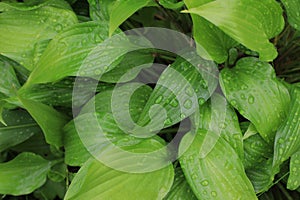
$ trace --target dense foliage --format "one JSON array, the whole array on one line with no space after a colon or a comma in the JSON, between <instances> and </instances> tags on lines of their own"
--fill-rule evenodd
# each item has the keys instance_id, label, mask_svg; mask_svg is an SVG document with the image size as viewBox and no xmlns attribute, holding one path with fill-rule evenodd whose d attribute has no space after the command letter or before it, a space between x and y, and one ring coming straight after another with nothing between
<instances>
[{"instance_id":1,"label":"dense foliage","mask_svg":"<svg viewBox=\"0 0 300 200\"><path fill-rule=\"evenodd\" d=\"M72 199L76 200L125 199L164 199L168 200L187 199L217 199L224 200L247 199L300 199L300 0L294 0L127 0L2 0L0 5L0 197L5 200L16 199ZM197 48L197 54L189 54L188 59L162 49L150 48L149 41L140 41L133 45L126 38L124 31L142 27L155 27L171 29L192 37L196 41L189 46ZM97 136L97 125L101 126L103 135L113 144L124 152L147 153L163 149L158 157L148 154L140 164L134 156L127 157L108 147L108 143ZM179 158L166 162L165 166L154 170L155 164L146 161L153 159L161 163L170 152ZM150 71L152 63L160 63L164 70ZM157 83L142 84L148 77L155 78ZM97 155L114 166L114 168L99 161ZM140 50L131 50L140 44L148 47ZM180 46L181 40L173 40L171 45ZM110 106L117 98L119 104ZM117 42L107 42L111 37ZM101 151L92 149L99 145ZM138 173L129 173L134 168ZM189 125L182 128L181 123Z\"/></svg>"}]
</instances>

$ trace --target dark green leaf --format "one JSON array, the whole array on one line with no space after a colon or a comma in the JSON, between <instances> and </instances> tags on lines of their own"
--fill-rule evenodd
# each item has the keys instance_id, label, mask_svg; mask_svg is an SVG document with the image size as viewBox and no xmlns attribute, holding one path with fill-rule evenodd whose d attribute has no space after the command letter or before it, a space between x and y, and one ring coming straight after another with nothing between
<instances>
[{"instance_id":1,"label":"dark green leaf","mask_svg":"<svg viewBox=\"0 0 300 200\"><path fill-rule=\"evenodd\" d=\"M288 16L288 20L289 24L295 28L296 29L300 30L300 4L299 0L281 0L286 10Z\"/></svg>"},{"instance_id":2,"label":"dark green leaf","mask_svg":"<svg viewBox=\"0 0 300 200\"><path fill-rule=\"evenodd\" d=\"M296 190L300 185L300 155L300 151L299 151L295 153L291 156L290 165L290 174L288 179L287 188L291 190Z\"/></svg>"}]
</instances>

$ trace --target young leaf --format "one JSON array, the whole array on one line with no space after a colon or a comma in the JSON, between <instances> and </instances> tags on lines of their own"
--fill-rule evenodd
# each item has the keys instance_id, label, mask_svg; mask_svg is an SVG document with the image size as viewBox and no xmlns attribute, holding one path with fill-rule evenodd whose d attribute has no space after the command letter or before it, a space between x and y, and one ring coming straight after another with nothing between
<instances>
[{"instance_id":1,"label":"young leaf","mask_svg":"<svg viewBox=\"0 0 300 200\"><path fill-rule=\"evenodd\" d=\"M190 141L194 137L192 143L184 154L179 159L182 168L188 182L198 199L210 199L214 200L219 199L257 199L252 185L245 173L241 160L235 151L224 139L213 132L200 129L199 128L195 136L190 132L184 136L180 144L179 151L181 151ZM215 137L219 138L212 149L204 158L200 149L205 142L215 141ZM206 137L210 139L205 140Z\"/></svg>"},{"instance_id":2,"label":"young leaf","mask_svg":"<svg viewBox=\"0 0 300 200\"><path fill-rule=\"evenodd\" d=\"M39 5L34 6L26 3L22 4L23 3L14 4L10 6L5 3L0 6L4 6L3 11L0 15L0 24L1 28L0 35L0 50L1 54L13 59L26 67L27 69L32 70L33 68L35 49L35 43L53 38L56 34L71 25L77 23L77 17L71 10L62 8L61 4L67 4L63 1L52 1L52 5L43 4L43 2ZM5 7L12 7L8 9ZM37 4L37 1L33 2Z\"/></svg>"},{"instance_id":3,"label":"young leaf","mask_svg":"<svg viewBox=\"0 0 300 200\"><path fill-rule=\"evenodd\" d=\"M284 122L281 126L277 131L275 140L273 165L275 166L279 165L300 149L300 134L299 136L300 128L300 88L294 86L290 94L291 96L291 101L290 106L288 110L288 115Z\"/></svg>"},{"instance_id":4,"label":"young leaf","mask_svg":"<svg viewBox=\"0 0 300 200\"><path fill-rule=\"evenodd\" d=\"M273 44L269 42L269 39L280 33L284 27L284 19L282 15L282 10L279 4L274 0L261 1L251 0L247 1L239 0L216 0L194 8L190 8L188 12L199 15L217 26L228 35L248 48L258 52L262 61L273 61L277 56L277 51Z\"/></svg>"},{"instance_id":5,"label":"young leaf","mask_svg":"<svg viewBox=\"0 0 300 200\"><path fill-rule=\"evenodd\" d=\"M268 142L274 142L275 133L286 116L290 98L288 91L282 83L276 79L274 69L268 63L262 62L257 59L252 57L240 59L232 69L226 68L221 71L220 84L226 98L231 104L234 107L246 118L250 120L255 126L260 135Z\"/></svg>"},{"instance_id":6,"label":"young leaf","mask_svg":"<svg viewBox=\"0 0 300 200\"><path fill-rule=\"evenodd\" d=\"M300 2L297 0L281 0L286 10L288 16L288 20L289 24L295 28L295 29L300 30Z\"/></svg>"},{"instance_id":7,"label":"young leaf","mask_svg":"<svg viewBox=\"0 0 300 200\"><path fill-rule=\"evenodd\" d=\"M228 57L228 53L229 49L237 45L238 43L227 35L219 28L212 23L201 17L195 14L191 14L193 22L193 36L197 44L197 50L200 55L201 56L206 59L211 59L218 63L222 63L226 61ZM195 8L212 1L213 0L184 0L184 2L189 9Z\"/></svg>"},{"instance_id":8,"label":"young leaf","mask_svg":"<svg viewBox=\"0 0 300 200\"><path fill-rule=\"evenodd\" d=\"M67 192L65 198L66 200L75 199L77 200L86 199L94 200L99 199L122 199L126 200L143 198L144 199L162 199L168 192L172 186L174 175L174 170L171 164L159 170L146 173L128 173L115 170L106 166L97 160L92 159L84 164L73 180L68 191ZM162 147L162 144L158 142L154 142L152 138L141 143L130 147L131 151L140 152L149 152ZM130 166L131 165L135 166L137 162L126 162L126 165ZM124 183L126 184L119 184Z\"/></svg>"},{"instance_id":9,"label":"young leaf","mask_svg":"<svg viewBox=\"0 0 300 200\"><path fill-rule=\"evenodd\" d=\"M19 195L28 194L32 192L36 189L43 185L46 181L47 174L51 166L51 162L43 159L43 158L35 154L31 153L23 153L20 154L12 160L8 162L4 163L0 163L0 175L1 179L0 186L0 193L2 194Z\"/></svg>"},{"instance_id":10,"label":"young leaf","mask_svg":"<svg viewBox=\"0 0 300 200\"><path fill-rule=\"evenodd\" d=\"M63 135L62 130L63 126L67 123L67 119L66 116L60 113L53 108L44 104L40 103L30 100L24 99L19 97L19 99L25 108L39 125L43 131L47 142L48 143L56 147L60 147L63 145L62 141L62 137Z\"/></svg>"},{"instance_id":11,"label":"young leaf","mask_svg":"<svg viewBox=\"0 0 300 200\"><path fill-rule=\"evenodd\" d=\"M115 2L112 7L110 13L109 32L110 37L114 32L124 21L141 8L142 8L146 6L153 0L138 0L140 1L132 0L118 0L120 1L115 1Z\"/></svg>"},{"instance_id":12,"label":"young leaf","mask_svg":"<svg viewBox=\"0 0 300 200\"><path fill-rule=\"evenodd\" d=\"M181 169L179 167L175 169L175 174L174 181L172 187L167 195L164 199L165 200L179 200L177 199L184 200L197 200L197 199L190 187L186 180L184 175Z\"/></svg>"},{"instance_id":13,"label":"young leaf","mask_svg":"<svg viewBox=\"0 0 300 200\"><path fill-rule=\"evenodd\" d=\"M290 165L290 174L288 179L287 188L291 190L296 190L300 185L300 175L299 177L300 169L300 151L299 151L295 153L291 156Z\"/></svg>"},{"instance_id":14,"label":"young leaf","mask_svg":"<svg viewBox=\"0 0 300 200\"><path fill-rule=\"evenodd\" d=\"M40 133L41 131L38 125L31 117L28 113L22 110L14 110L12 111L4 110L3 115L3 120L5 121L6 125L6 126L0 124L0 152L25 141L36 133Z\"/></svg>"}]
</instances>

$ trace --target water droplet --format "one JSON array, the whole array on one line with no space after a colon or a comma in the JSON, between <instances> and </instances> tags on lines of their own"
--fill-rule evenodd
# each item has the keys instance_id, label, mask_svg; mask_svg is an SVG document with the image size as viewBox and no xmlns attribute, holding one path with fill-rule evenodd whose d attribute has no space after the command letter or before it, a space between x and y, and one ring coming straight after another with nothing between
<instances>
[{"instance_id":1,"label":"water droplet","mask_svg":"<svg viewBox=\"0 0 300 200\"><path fill-rule=\"evenodd\" d=\"M163 96L159 96L155 101L156 104L158 104L162 102Z\"/></svg>"},{"instance_id":2,"label":"water droplet","mask_svg":"<svg viewBox=\"0 0 300 200\"><path fill-rule=\"evenodd\" d=\"M210 185L208 184L210 183L206 180L205 180L201 182L201 185L206 186Z\"/></svg>"},{"instance_id":3,"label":"water droplet","mask_svg":"<svg viewBox=\"0 0 300 200\"><path fill-rule=\"evenodd\" d=\"M165 125L170 125L172 122L170 118L167 118L164 122Z\"/></svg>"},{"instance_id":4,"label":"water droplet","mask_svg":"<svg viewBox=\"0 0 300 200\"><path fill-rule=\"evenodd\" d=\"M188 99L184 102L184 106L186 109L190 109L191 108L193 103L192 102L190 99Z\"/></svg>"},{"instance_id":5,"label":"water droplet","mask_svg":"<svg viewBox=\"0 0 300 200\"><path fill-rule=\"evenodd\" d=\"M171 106L174 107L178 106L178 101L175 99L173 99L170 103Z\"/></svg>"},{"instance_id":6,"label":"water droplet","mask_svg":"<svg viewBox=\"0 0 300 200\"><path fill-rule=\"evenodd\" d=\"M298 185L298 181L296 180L294 183L295 187L296 186Z\"/></svg>"},{"instance_id":7,"label":"water droplet","mask_svg":"<svg viewBox=\"0 0 300 200\"><path fill-rule=\"evenodd\" d=\"M205 99L203 98L199 98L198 101L199 105L203 105L205 103Z\"/></svg>"},{"instance_id":8,"label":"water droplet","mask_svg":"<svg viewBox=\"0 0 300 200\"><path fill-rule=\"evenodd\" d=\"M233 99L230 103L231 105L235 107L237 104L238 103L234 100Z\"/></svg>"},{"instance_id":9,"label":"water droplet","mask_svg":"<svg viewBox=\"0 0 300 200\"><path fill-rule=\"evenodd\" d=\"M293 167L292 171L295 172L297 171L297 168L295 167Z\"/></svg>"},{"instance_id":10,"label":"water droplet","mask_svg":"<svg viewBox=\"0 0 300 200\"><path fill-rule=\"evenodd\" d=\"M188 96L192 97L194 93L193 90L193 88L191 87L187 87L185 91L185 92Z\"/></svg>"},{"instance_id":11,"label":"water droplet","mask_svg":"<svg viewBox=\"0 0 300 200\"><path fill-rule=\"evenodd\" d=\"M192 177L193 180L197 179L199 177L195 174L193 174Z\"/></svg>"},{"instance_id":12,"label":"water droplet","mask_svg":"<svg viewBox=\"0 0 300 200\"><path fill-rule=\"evenodd\" d=\"M279 154L282 155L283 153L283 149L281 148L279 148Z\"/></svg>"},{"instance_id":13,"label":"water droplet","mask_svg":"<svg viewBox=\"0 0 300 200\"><path fill-rule=\"evenodd\" d=\"M243 94L241 94L241 99L246 99L245 95Z\"/></svg>"},{"instance_id":14,"label":"water droplet","mask_svg":"<svg viewBox=\"0 0 300 200\"><path fill-rule=\"evenodd\" d=\"M279 145L280 144L284 143L284 139L280 138L278 140Z\"/></svg>"},{"instance_id":15,"label":"water droplet","mask_svg":"<svg viewBox=\"0 0 300 200\"><path fill-rule=\"evenodd\" d=\"M211 194L214 198L215 197L217 196L217 192L213 191L212 190Z\"/></svg>"},{"instance_id":16,"label":"water droplet","mask_svg":"<svg viewBox=\"0 0 300 200\"><path fill-rule=\"evenodd\" d=\"M95 75L100 75L102 72L102 70L98 69L97 68L94 72Z\"/></svg>"},{"instance_id":17,"label":"water droplet","mask_svg":"<svg viewBox=\"0 0 300 200\"><path fill-rule=\"evenodd\" d=\"M249 104L253 104L255 100L253 96L251 94L248 98L248 102Z\"/></svg>"},{"instance_id":18,"label":"water droplet","mask_svg":"<svg viewBox=\"0 0 300 200\"><path fill-rule=\"evenodd\" d=\"M186 115L182 113L181 115L180 113L180 118L183 119L187 116Z\"/></svg>"},{"instance_id":19,"label":"water droplet","mask_svg":"<svg viewBox=\"0 0 300 200\"><path fill-rule=\"evenodd\" d=\"M60 24L57 24L55 27L55 31L60 32L63 28L64 27Z\"/></svg>"}]
</instances>

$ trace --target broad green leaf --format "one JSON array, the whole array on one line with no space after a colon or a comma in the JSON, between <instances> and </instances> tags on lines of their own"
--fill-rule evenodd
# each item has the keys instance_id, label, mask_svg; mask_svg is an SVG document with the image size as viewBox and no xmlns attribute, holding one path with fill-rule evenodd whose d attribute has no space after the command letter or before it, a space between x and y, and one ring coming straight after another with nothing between
<instances>
[{"instance_id":1,"label":"broad green leaf","mask_svg":"<svg viewBox=\"0 0 300 200\"><path fill-rule=\"evenodd\" d=\"M235 151L224 139L213 132L200 129L198 129L195 136L190 132L184 136L180 144L179 151L181 151L190 141L194 137L194 139L188 149L179 159L183 171L188 182L198 199L250 199L257 199L252 185L246 175L241 161L238 155ZM214 147L205 157L202 156L201 148L205 141L206 142L215 141L214 136L219 138L216 143L213 143Z\"/></svg>"},{"instance_id":2,"label":"broad green leaf","mask_svg":"<svg viewBox=\"0 0 300 200\"><path fill-rule=\"evenodd\" d=\"M36 133L40 133L41 131L38 125L26 111L22 110L14 110L10 111L8 110L4 110L3 115L3 120L5 121L6 125L6 126L0 124L0 152L25 141Z\"/></svg>"},{"instance_id":3,"label":"broad green leaf","mask_svg":"<svg viewBox=\"0 0 300 200\"><path fill-rule=\"evenodd\" d=\"M229 49L237 45L238 43L227 35L219 28L207 20L195 14L191 14L193 22L193 36L197 44L197 50L200 55L206 59L212 59L218 63L222 63L226 61L228 57L228 53ZM184 2L189 9L195 8L212 1L213 0L184 0Z\"/></svg>"},{"instance_id":4,"label":"broad green leaf","mask_svg":"<svg viewBox=\"0 0 300 200\"><path fill-rule=\"evenodd\" d=\"M168 192L172 186L174 175L174 170L171 164L159 170L146 173L128 173L115 170L106 166L98 161L93 159L89 161L82 167L73 180L65 196L65 200L74 199L78 200L85 199L95 200L98 199L121 199L128 200L141 198L150 200L155 199L162 199ZM153 139L149 139L130 147L130 151L140 152L148 152L162 147L162 144ZM135 165L138 163L132 162L127 162L126 165Z\"/></svg>"},{"instance_id":5,"label":"broad green leaf","mask_svg":"<svg viewBox=\"0 0 300 200\"><path fill-rule=\"evenodd\" d=\"M105 83L99 83L96 80L92 79L79 77L75 78L68 77L60 81L53 83L36 84L26 90L22 89L17 93L25 99L28 99L43 103L52 106L78 107L83 105L85 103L92 97L93 97L95 93L111 88L114 85ZM75 80L77 81L78 87L77 91L80 95L73 95L73 89ZM93 87L96 87L95 91L93 91Z\"/></svg>"},{"instance_id":6,"label":"broad green leaf","mask_svg":"<svg viewBox=\"0 0 300 200\"><path fill-rule=\"evenodd\" d=\"M95 126L88 121L89 113L96 111L97 115L97 119L102 128L106 133L113 143L124 141L122 145L126 146L134 144L140 142L140 140L130 136L125 135L116 123L115 119L113 115L108 113L112 113L111 106L112 90L107 90L96 95L94 99L90 100L83 108L75 122L73 120L66 125L64 129L65 132L64 137L65 157L65 161L68 165L75 166L80 166L91 157L90 153L88 151L85 147L78 133L77 127L81 127L82 130L88 130L88 126ZM129 110L133 121L137 121L138 118L151 92L151 88L147 86L142 86L132 95L130 99ZM129 84L122 86L122 94L124 98L132 89ZM90 133L90 139L91 141L95 140L94 135L95 133ZM123 107L119 109L124 109L124 105L122 105ZM76 121L76 127L74 126ZM129 142L125 142L126 139Z\"/></svg>"},{"instance_id":7,"label":"broad green leaf","mask_svg":"<svg viewBox=\"0 0 300 200\"><path fill-rule=\"evenodd\" d=\"M168 9L178 9L184 6L184 2L183 1L179 1L179 2L176 0L160 0L159 3L159 4Z\"/></svg>"},{"instance_id":8,"label":"broad green leaf","mask_svg":"<svg viewBox=\"0 0 300 200\"><path fill-rule=\"evenodd\" d=\"M0 93L2 93L9 97L11 96L15 96L16 95L16 91L20 88L20 84L16 76L14 69L11 65L11 64L10 60L5 57L0 55Z\"/></svg>"},{"instance_id":9,"label":"broad green leaf","mask_svg":"<svg viewBox=\"0 0 300 200\"><path fill-rule=\"evenodd\" d=\"M230 69L226 68L221 71L220 84L226 98L231 104L235 108L246 118L252 122L261 136L269 143L274 141L275 137L275 133L286 116L290 100L290 97L288 91L282 83L276 79L274 69L268 63L262 62L255 58L250 57L240 59L237 63L236 66Z\"/></svg>"},{"instance_id":10,"label":"broad green leaf","mask_svg":"<svg viewBox=\"0 0 300 200\"><path fill-rule=\"evenodd\" d=\"M259 1L253 0L246 1L240 0L216 0L197 7L189 8L188 12L199 15L212 23L218 27L228 35L248 48L258 52L261 60L266 61L273 61L277 56L277 51L273 44L269 42L269 40L280 33L284 27L284 19L282 15L282 10L279 4L274 0Z\"/></svg>"},{"instance_id":11,"label":"broad green leaf","mask_svg":"<svg viewBox=\"0 0 300 200\"><path fill-rule=\"evenodd\" d=\"M297 0L281 0L285 8L287 13L288 19L289 24L295 28L295 29L300 30L300 2Z\"/></svg>"},{"instance_id":12,"label":"broad green leaf","mask_svg":"<svg viewBox=\"0 0 300 200\"><path fill-rule=\"evenodd\" d=\"M155 88L148 100L146 105L140 117L138 124L142 126L147 125L149 131L156 131L162 128L171 126L179 122L183 119L193 114L198 109L198 101L204 103L211 95L215 89L217 84L215 66L215 64L209 61L204 60L196 55L193 54L192 59L188 61L182 58L178 58L175 62L168 66L159 78ZM151 116L154 119L150 120Z\"/></svg>"},{"instance_id":13,"label":"broad green leaf","mask_svg":"<svg viewBox=\"0 0 300 200\"><path fill-rule=\"evenodd\" d=\"M140 1L132 0L118 0L120 1L115 1L110 11L109 31L109 35L111 36L114 32L123 22L137 11L142 8L146 6L148 6L146 5L152 1L153 0L138 0Z\"/></svg>"},{"instance_id":14,"label":"broad green leaf","mask_svg":"<svg viewBox=\"0 0 300 200\"><path fill-rule=\"evenodd\" d=\"M235 112L227 102L225 98L218 93L214 93L211 97L209 101L200 106L199 110L200 114L199 123L198 128L208 130L213 132L224 138L231 146L237 153L242 160L243 158L243 152L242 133L240 129L237 116ZM202 149L200 149L204 152L209 152L213 146L206 146L203 143Z\"/></svg>"},{"instance_id":15,"label":"broad green leaf","mask_svg":"<svg viewBox=\"0 0 300 200\"><path fill-rule=\"evenodd\" d=\"M136 44L131 41L122 33L109 40L106 40L108 36L108 26L106 21L93 21L92 22L88 22L77 24L60 33L50 42L29 78L26 86L38 83L44 83L56 81L69 76L78 76L91 77L97 79L102 75L118 66L126 53L131 50L136 48ZM142 63L148 62L148 59L143 59ZM129 67L134 68L130 65L128 66L124 66L124 68ZM123 65L118 67L123 68Z\"/></svg>"},{"instance_id":16,"label":"broad green leaf","mask_svg":"<svg viewBox=\"0 0 300 200\"><path fill-rule=\"evenodd\" d=\"M108 0L88 0L89 4L89 8L90 14L91 19L95 21L102 20L109 21L110 13L112 7L115 2L116 1Z\"/></svg>"},{"instance_id":17,"label":"broad green leaf","mask_svg":"<svg viewBox=\"0 0 300 200\"><path fill-rule=\"evenodd\" d=\"M172 187L167 195L164 199L165 200L197 200L197 199L190 187L186 180L184 175L181 169L179 167L175 169L175 174L174 181Z\"/></svg>"},{"instance_id":18,"label":"broad green leaf","mask_svg":"<svg viewBox=\"0 0 300 200\"><path fill-rule=\"evenodd\" d=\"M300 149L300 134L299 136L300 128L300 88L296 87L293 87L292 91L290 93L291 97L291 101L287 117L280 127L277 131L275 140L273 165L275 166L279 165Z\"/></svg>"},{"instance_id":19,"label":"broad green leaf","mask_svg":"<svg viewBox=\"0 0 300 200\"><path fill-rule=\"evenodd\" d=\"M272 165L272 159L268 159L252 168L246 169L246 173L252 184L254 188L256 193L259 193L267 191L272 185L274 177L272 173L273 170Z\"/></svg>"},{"instance_id":20,"label":"broad green leaf","mask_svg":"<svg viewBox=\"0 0 300 200\"><path fill-rule=\"evenodd\" d=\"M0 50L1 54L13 59L26 67L27 69L32 70L36 54L37 53L36 44L39 42L53 38L56 34L71 25L77 23L77 18L74 12L68 9L62 8L61 4L67 4L63 1L51 1L56 3L48 5L44 1L44 6L40 5L31 6L27 4L22 5L19 3L11 6L19 5L13 9L3 9L8 11L5 11L0 14L0 25L1 29L0 34ZM33 4L37 4L36 0ZM7 5L3 7L9 6ZM27 10L27 6L29 6Z\"/></svg>"},{"instance_id":21,"label":"broad green leaf","mask_svg":"<svg viewBox=\"0 0 300 200\"><path fill-rule=\"evenodd\" d=\"M291 190L296 190L300 185L300 175L299 177L300 171L300 151L299 151L295 153L291 156L290 165L290 174L288 179L287 188Z\"/></svg>"},{"instance_id":22,"label":"broad green leaf","mask_svg":"<svg viewBox=\"0 0 300 200\"><path fill-rule=\"evenodd\" d=\"M21 2L23 3L11 1L11 2L8 1L4 2L0 2L0 5L1 11L8 11L12 10L27 11L36 9L41 7L50 6L71 10L71 7L66 1L62 0L31 0L27 1Z\"/></svg>"},{"instance_id":23,"label":"broad green leaf","mask_svg":"<svg viewBox=\"0 0 300 200\"><path fill-rule=\"evenodd\" d=\"M34 191L34 197L39 198L37 199L53 200L57 198L58 197L61 199L63 199L64 196L66 191L66 185L65 181L60 182L62 183L58 183L48 180L47 181L41 188L40 188Z\"/></svg>"},{"instance_id":24,"label":"broad green leaf","mask_svg":"<svg viewBox=\"0 0 300 200\"><path fill-rule=\"evenodd\" d=\"M51 162L46 160L39 156L32 153L24 153L20 154L12 160L8 162L4 163L0 163L0 175L1 179L0 186L0 194L6 194L17 195L28 194L32 192L36 189L43 185L46 181L47 174L51 166Z\"/></svg>"},{"instance_id":25,"label":"broad green leaf","mask_svg":"<svg viewBox=\"0 0 300 200\"><path fill-rule=\"evenodd\" d=\"M19 99L23 105L26 110L28 111L35 121L36 121L43 131L47 142L48 143L56 147L60 147L63 145L62 138L63 135L62 130L63 126L67 123L67 119L66 116L60 113L53 108L44 104L40 103L30 100L24 99L19 97Z\"/></svg>"},{"instance_id":26,"label":"broad green leaf","mask_svg":"<svg viewBox=\"0 0 300 200\"><path fill-rule=\"evenodd\" d=\"M246 170L248 169L255 168L259 166L269 158L272 158L273 154L273 146L265 142L261 136L257 134L256 134L249 137L243 141L244 149L244 166Z\"/></svg>"}]
</instances>

